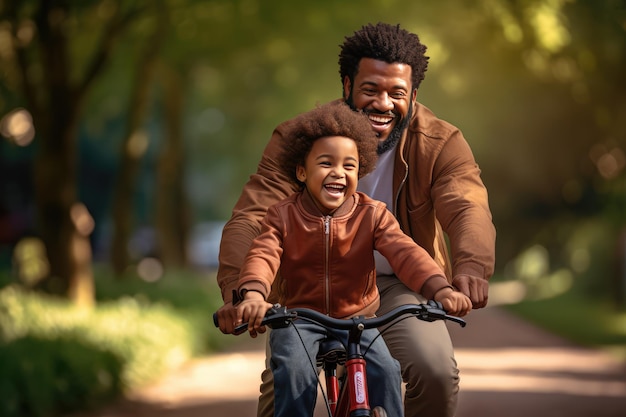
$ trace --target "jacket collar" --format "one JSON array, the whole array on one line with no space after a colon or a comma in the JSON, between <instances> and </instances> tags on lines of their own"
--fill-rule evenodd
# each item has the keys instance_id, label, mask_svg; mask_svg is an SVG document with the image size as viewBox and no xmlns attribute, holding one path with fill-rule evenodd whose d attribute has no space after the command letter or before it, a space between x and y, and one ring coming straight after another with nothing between
<instances>
[{"instance_id":1,"label":"jacket collar","mask_svg":"<svg viewBox=\"0 0 626 417\"><path fill-rule=\"evenodd\" d=\"M298 199L304 211L315 217L324 216L318 207L306 188L300 192ZM339 218L349 215L354 209L359 201L359 197L358 193L354 193L350 198L346 199L346 201L332 213L331 212L330 217Z\"/></svg>"}]
</instances>

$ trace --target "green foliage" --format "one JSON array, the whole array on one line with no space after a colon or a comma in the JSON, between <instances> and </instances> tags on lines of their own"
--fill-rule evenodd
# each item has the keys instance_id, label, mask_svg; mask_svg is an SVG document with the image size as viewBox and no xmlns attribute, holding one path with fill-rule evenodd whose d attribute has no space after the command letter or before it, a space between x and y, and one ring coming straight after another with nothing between
<instances>
[{"instance_id":1,"label":"green foliage","mask_svg":"<svg viewBox=\"0 0 626 417\"><path fill-rule=\"evenodd\" d=\"M571 291L554 298L526 301L506 306L507 309L524 318L552 332L581 345L608 350L619 358L626 359L626 312L616 310L613 304L606 299L589 297Z\"/></svg>"},{"instance_id":2,"label":"green foliage","mask_svg":"<svg viewBox=\"0 0 626 417\"><path fill-rule=\"evenodd\" d=\"M135 276L128 276L123 279L114 279L111 271L106 267L100 265L95 268L96 297L99 304L130 297L140 304L167 306L167 308L184 318L196 335L194 342L194 354L218 349L224 345L224 340L220 332L216 333L211 318L213 313L222 305L222 301L214 274L201 274L183 270L166 272L164 276L155 282L147 282Z\"/></svg>"},{"instance_id":3,"label":"green foliage","mask_svg":"<svg viewBox=\"0 0 626 417\"><path fill-rule=\"evenodd\" d=\"M0 416L48 416L95 406L119 395L126 390L140 386L161 376L167 371L179 366L191 357L216 347L224 340L213 327L210 316L219 304L219 292L211 290L212 281L189 274L183 277L169 276L156 283L148 283L133 279L117 281L105 277L106 273L101 271L97 280L100 301L93 310L78 309L63 300L24 290L16 284L5 285L0 291L0 398L4 399L0 407ZM1 281L5 284L10 281L4 273Z\"/></svg>"},{"instance_id":4,"label":"green foliage","mask_svg":"<svg viewBox=\"0 0 626 417\"><path fill-rule=\"evenodd\" d=\"M97 406L121 394L123 390L121 376L123 364L121 359L111 352L71 336L49 339L27 336L0 346L0 398L4 398L0 405L0 416L48 416Z\"/></svg>"}]
</instances>

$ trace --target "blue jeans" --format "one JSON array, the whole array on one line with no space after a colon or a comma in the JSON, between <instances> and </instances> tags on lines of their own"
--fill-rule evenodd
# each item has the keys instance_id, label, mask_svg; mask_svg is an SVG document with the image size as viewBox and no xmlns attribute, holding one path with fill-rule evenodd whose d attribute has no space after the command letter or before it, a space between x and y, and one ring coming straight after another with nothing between
<instances>
[{"instance_id":1,"label":"blue jeans","mask_svg":"<svg viewBox=\"0 0 626 417\"><path fill-rule=\"evenodd\" d=\"M329 330L315 324L301 320L295 320L292 325L282 329L273 329L270 333L271 358L270 363L274 381L274 417L313 416L317 395L318 374L315 365L320 342L330 335L347 345L348 331ZM366 370L368 383L370 407L383 406L390 416L403 416L400 367L398 362L392 358L382 337L378 337L366 354ZM379 333L376 329L362 331L361 346L366 348Z\"/></svg>"}]
</instances>

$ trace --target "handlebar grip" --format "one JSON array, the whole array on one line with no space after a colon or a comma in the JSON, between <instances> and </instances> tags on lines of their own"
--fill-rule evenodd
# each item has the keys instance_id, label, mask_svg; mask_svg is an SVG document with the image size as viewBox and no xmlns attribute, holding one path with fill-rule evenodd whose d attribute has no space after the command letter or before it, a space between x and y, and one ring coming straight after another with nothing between
<instances>
[{"instance_id":1,"label":"handlebar grip","mask_svg":"<svg viewBox=\"0 0 626 417\"><path fill-rule=\"evenodd\" d=\"M248 329L248 323L244 323L239 325L234 328L232 334L235 335L239 335L245 333ZM219 320L217 314L218 313L213 313L213 322L215 326L215 327L219 327Z\"/></svg>"}]
</instances>

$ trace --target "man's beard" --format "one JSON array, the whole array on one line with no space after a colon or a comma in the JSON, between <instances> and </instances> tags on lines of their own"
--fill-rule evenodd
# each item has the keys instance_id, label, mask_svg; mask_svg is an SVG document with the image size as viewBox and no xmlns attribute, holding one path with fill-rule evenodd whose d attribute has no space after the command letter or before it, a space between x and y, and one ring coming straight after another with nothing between
<instances>
[{"instance_id":1,"label":"man's beard","mask_svg":"<svg viewBox=\"0 0 626 417\"><path fill-rule=\"evenodd\" d=\"M378 155L381 155L394 148L401 138L404 132L407 128L412 116L413 106L413 102L411 101L407 115L397 123L384 141L378 143L377 150ZM359 110L354 105L351 91L350 94L346 101L349 106L355 111ZM384 114L379 112L362 110L365 114L369 113ZM399 117L396 113L394 117Z\"/></svg>"}]
</instances>

